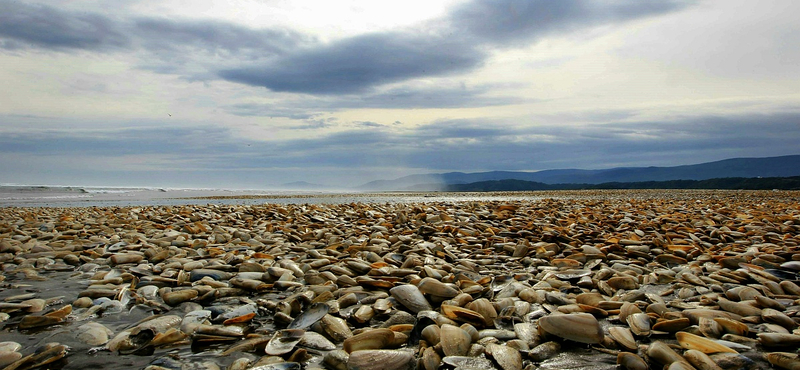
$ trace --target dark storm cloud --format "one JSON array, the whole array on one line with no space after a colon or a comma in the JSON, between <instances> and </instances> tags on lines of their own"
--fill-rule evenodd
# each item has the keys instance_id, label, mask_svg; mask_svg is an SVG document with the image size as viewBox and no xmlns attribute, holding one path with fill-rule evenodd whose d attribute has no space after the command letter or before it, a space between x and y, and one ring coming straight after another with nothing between
<instances>
[{"instance_id":1,"label":"dark storm cloud","mask_svg":"<svg viewBox=\"0 0 800 370\"><path fill-rule=\"evenodd\" d=\"M552 1L504 0L500 1L475 1L464 4L447 17L432 23L433 30L377 33L353 37L328 44L305 48L256 65L245 65L220 71L219 76L224 79L255 86L262 86L274 91L323 95L330 94L350 94L369 91L374 86L421 77L433 77L465 72L479 67L488 56L488 49L524 42L529 43L543 36L558 31L571 31L607 23L627 21L643 17L661 14L681 8L687 4L667 1L618 1L612 4L583 0Z\"/></svg>"},{"instance_id":2,"label":"dark storm cloud","mask_svg":"<svg viewBox=\"0 0 800 370\"><path fill-rule=\"evenodd\" d=\"M125 48L146 53L139 61L140 67L160 73L176 74L194 80L219 78L248 85L264 87L277 92L301 93L324 96L371 93L359 103L365 107L397 107L457 107L456 94L447 94L443 97L415 97L398 90L381 93L372 90L377 86L424 77L438 77L467 72L479 68L491 54L492 49L526 45L554 32L569 32L614 22L620 22L666 13L686 6L685 2L623 0L610 3L585 0L546 1L536 0L471 1L456 7L449 15L411 29L365 34L325 43L295 31L273 28L255 29L219 21L132 17L121 20L96 13L69 11L43 5L31 5L16 1L0 0L0 45L8 50L30 46L58 50L78 49L100 51ZM494 102L484 99L490 105L505 102L507 98L494 98Z\"/></svg>"},{"instance_id":3,"label":"dark storm cloud","mask_svg":"<svg viewBox=\"0 0 800 370\"><path fill-rule=\"evenodd\" d=\"M203 50L211 54L229 54L236 55L244 59L255 57L261 58L285 52L311 40L311 38L290 30L278 29L253 29L229 23L206 20L201 21L189 20L179 20L148 18L141 18L134 21L134 29L144 46L152 51L168 51Z\"/></svg>"},{"instance_id":4,"label":"dark storm cloud","mask_svg":"<svg viewBox=\"0 0 800 370\"><path fill-rule=\"evenodd\" d=\"M357 36L330 44L302 49L270 62L220 71L219 76L227 80L257 86L264 86L274 91L316 94L350 94L364 91L374 86L424 76L437 76L476 67L486 57L466 42L451 42L436 36L388 32Z\"/></svg>"},{"instance_id":5,"label":"dark storm cloud","mask_svg":"<svg viewBox=\"0 0 800 370\"><path fill-rule=\"evenodd\" d=\"M191 20L144 17L114 18L98 13L69 11L45 5L35 5L14 1L0 0L0 41L6 49L30 46L57 50L78 49L100 51L125 48L132 50L142 49L164 59L179 57L172 65L155 68L166 72L180 74L186 60L193 58L206 59L210 56L217 57L233 57L249 60L268 57L294 49L301 45L313 41L312 37L287 29L255 29L224 22L209 20ZM189 55L198 51L205 53L200 55Z\"/></svg>"},{"instance_id":6,"label":"dark storm cloud","mask_svg":"<svg viewBox=\"0 0 800 370\"><path fill-rule=\"evenodd\" d=\"M44 5L36 5L4 0L0 2L0 38L6 38L2 44L7 48L21 48L25 45L56 49L77 49L100 50L122 47L128 45L130 40L127 35L119 29L113 20L94 13L68 12Z\"/></svg>"},{"instance_id":7,"label":"dark storm cloud","mask_svg":"<svg viewBox=\"0 0 800 370\"><path fill-rule=\"evenodd\" d=\"M655 15L663 14L687 6L687 1L637 0L628 0L609 2L585 0L562 0L558 1L542 0L502 0L480 1L476 0L464 4L456 8L449 17L454 28L463 32L464 36L471 37L486 43L504 45L530 41L547 34L562 31L571 31L610 22L620 22Z\"/></svg>"}]
</instances>

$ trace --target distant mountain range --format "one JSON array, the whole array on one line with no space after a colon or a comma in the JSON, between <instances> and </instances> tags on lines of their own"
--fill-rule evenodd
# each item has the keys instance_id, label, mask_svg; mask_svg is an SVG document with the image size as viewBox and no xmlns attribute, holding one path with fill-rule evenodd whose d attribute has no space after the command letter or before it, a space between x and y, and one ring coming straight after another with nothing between
<instances>
[{"instance_id":1,"label":"distant mountain range","mask_svg":"<svg viewBox=\"0 0 800 370\"><path fill-rule=\"evenodd\" d=\"M457 185L508 180L518 180L546 184L594 184L660 182L678 180L705 180L723 178L762 178L800 176L800 155L760 158L736 158L698 164L669 167L623 167L594 170L570 169L558 169L529 172L497 171L473 173L452 172L437 174L411 175L392 180L377 180L359 186L357 190L372 191L413 190L421 191L432 190L456 190Z\"/></svg>"}]
</instances>

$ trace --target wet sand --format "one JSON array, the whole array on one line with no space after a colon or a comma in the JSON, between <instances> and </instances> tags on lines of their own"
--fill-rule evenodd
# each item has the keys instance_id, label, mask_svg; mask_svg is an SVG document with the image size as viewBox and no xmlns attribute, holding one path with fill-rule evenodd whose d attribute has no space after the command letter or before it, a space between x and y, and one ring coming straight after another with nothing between
<instances>
[{"instance_id":1,"label":"wet sand","mask_svg":"<svg viewBox=\"0 0 800 370\"><path fill-rule=\"evenodd\" d=\"M456 367L461 355L481 360L470 368L614 369L620 352L633 353L652 368L694 364L697 347L720 368L768 368L772 362L789 369L796 365L800 298L797 288L800 259L800 193L740 191L590 191L475 194L314 195L339 201L308 203L302 195L286 196L288 203L86 207L0 207L0 260L3 270L0 297L1 341L16 342L20 346L0 347L0 360L19 370L41 365L53 368L247 369L334 368L371 369ZM262 194L222 196L191 196L191 203L274 199ZM305 338L301 343L288 339L270 344L275 335ZM109 332L88 331L89 323L102 324ZM702 339L725 340L722 351ZM622 355L624 366L636 369L637 361ZM249 341L259 343L250 347L232 347ZM546 352L553 342L561 349ZM455 333L439 337L431 333Z\"/></svg>"}]
</instances>

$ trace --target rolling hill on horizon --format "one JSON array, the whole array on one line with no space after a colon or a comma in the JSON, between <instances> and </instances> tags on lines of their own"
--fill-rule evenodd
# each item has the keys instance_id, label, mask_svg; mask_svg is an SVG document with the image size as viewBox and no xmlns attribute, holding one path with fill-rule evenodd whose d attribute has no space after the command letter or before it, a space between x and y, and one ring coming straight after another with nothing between
<instances>
[{"instance_id":1,"label":"rolling hill on horizon","mask_svg":"<svg viewBox=\"0 0 800 370\"><path fill-rule=\"evenodd\" d=\"M783 156L758 158L734 158L697 164L666 167L622 167L594 170L572 169L556 169L533 172L505 171L496 171L469 173L458 172L412 175L392 180L376 180L357 187L358 190L369 191L409 190L424 191L445 190L452 185L466 184L490 181L517 180L550 184L592 184L648 182L683 180L705 180L719 178L787 177L800 176L800 155Z\"/></svg>"}]
</instances>

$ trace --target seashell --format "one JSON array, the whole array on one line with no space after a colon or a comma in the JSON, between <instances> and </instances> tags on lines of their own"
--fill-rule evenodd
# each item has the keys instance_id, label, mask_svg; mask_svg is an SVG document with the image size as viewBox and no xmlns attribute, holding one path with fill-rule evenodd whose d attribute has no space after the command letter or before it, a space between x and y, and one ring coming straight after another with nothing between
<instances>
[{"instance_id":1,"label":"seashell","mask_svg":"<svg viewBox=\"0 0 800 370\"><path fill-rule=\"evenodd\" d=\"M327 315L330 310L330 306L324 303L314 303L297 316L287 327L290 329L306 329Z\"/></svg>"},{"instance_id":2,"label":"seashell","mask_svg":"<svg viewBox=\"0 0 800 370\"><path fill-rule=\"evenodd\" d=\"M392 330L384 328L380 328L376 329L368 330L344 340L343 344L343 348L348 354L359 350L374 349L382 349L387 347L394 339L395 334Z\"/></svg>"},{"instance_id":3,"label":"seashell","mask_svg":"<svg viewBox=\"0 0 800 370\"><path fill-rule=\"evenodd\" d=\"M759 343L763 346L772 348L779 347L785 347L796 348L800 347L800 335L779 333L759 333L757 335L759 339Z\"/></svg>"},{"instance_id":4,"label":"seashell","mask_svg":"<svg viewBox=\"0 0 800 370\"><path fill-rule=\"evenodd\" d=\"M44 315L52 318L62 319L62 320L66 318L71 312L72 314L72 306L68 304L58 309L48 313Z\"/></svg>"},{"instance_id":5,"label":"seashell","mask_svg":"<svg viewBox=\"0 0 800 370\"><path fill-rule=\"evenodd\" d=\"M348 368L347 363L349 359L349 354L342 350L333 350L326 353L323 357L323 362L328 368L336 370L347 370Z\"/></svg>"},{"instance_id":6,"label":"seashell","mask_svg":"<svg viewBox=\"0 0 800 370\"><path fill-rule=\"evenodd\" d=\"M617 344L625 350L633 352L636 352L638 349L636 342L630 329L623 327L609 327L608 329L609 335Z\"/></svg>"},{"instance_id":7,"label":"seashell","mask_svg":"<svg viewBox=\"0 0 800 370\"><path fill-rule=\"evenodd\" d=\"M800 286L799 286L792 281L784 280L779 283L780 287L788 294L795 296L800 296Z\"/></svg>"},{"instance_id":8,"label":"seashell","mask_svg":"<svg viewBox=\"0 0 800 370\"><path fill-rule=\"evenodd\" d=\"M326 314L321 318L320 323L322 328L328 336L336 342L342 342L348 338L352 337L353 335L347 324L343 319Z\"/></svg>"},{"instance_id":9,"label":"seashell","mask_svg":"<svg viewBox=\"0 0 800 370\"><path fill-rule=\"evenodd\" d=\"M766 354L766 358L769 363L780 368L790 370L800 370L800 357L797 353L779 352L774 352Z\"/></svg>"},{"instance_id":10,"label":"seashell","mask_svg":"<svg viewBox=\"0 0 800 370\"><path fill-rule=\"evenodd\" d=\"M442 304L440 307L442 314L449 319L460 322L465 322L481 327L483 327L487 321L481 314L475 311L468 309L456 306Z\"/></svg>"},{"instance_id":11,"label":"seashell","mask_svg":"<svg viewBox=\"0 0 800 370\"><path fill-rule=\"evenodd\" d=\"M229 280L229 283L234 287L243 289L248 291L255 292L263 292L271 288L273 286L262 281L253 279L246 279L238 277L234 277Z\"/></svg>"},{"instance_id":12,"label":"seashell","mask_svg":"<svg viewBox=\"0 0 800 370\"><path fill-rule=\"evenodd\" d=\"M686 332L679 332L675 335L681 347L688 349L693 349L708 354L723 352L733 353L737 353L735 350L706 338L702 337Z\"/></svg>"},{"instance_id":13,"label":"seashell","mask_svg":"<svg viewBox=\"0 0 800 370\"><path fill-rule=\"evenodd\" d=\"M0 351L0 368L6 368L6 366L10 365L18 361L22 358L22 354L18 352L14 351Z\"/></svg>"},{"instance_id":14,"label":"seashell","mask_svg":"<svg viewBox=\"0 0 800 370\"><path fill-rule=\"evenodd\" d=\"M627 370L648 370L648 365L642 358L635 354L630 352L620 352L617 356L617 363L622 369Z\"/></svg>"},{"instance_id":15,"label":"seashell","mask_svg":"<svg viewBox=\"0 0 800 370\"><path fill-rule=\"evenodd\" d=\"M291 352L300 341L305 334L305 330L301 329L284 329L276 332L266 345L265 352L268 355L279 356Z\"/></svg>"},{"instance_id":16,"label":"seashell","mask_svg":"<svg viewBox=\"0 0 800 370\"><path fill-rule=\"evenodd\" d=\"M459 327L468 333L473 342L477 341L481 338L480 333L475 327L470 324L466 323L464 323ZM514 338L516 338L516 334L515 332Z\"/></svg>"},{"instance_id":17,"label":"seashell","mask_svg":"<svg viewBox=\"0 0 800 370\"><path fill-rule=\"evenodd\" d=\"M442 362L447 365L459 369L465 369L486 370L495 369L494 365L491 360L481 357L453 356L447 356L442 359Z\"/></svg>"},{"instance_id":18,"label":"seashell","mask_svg":"<svg viewBox=\"0 0 800 370\"><path fill-rule=\"evenodd\" d=\"M170 345L185 340L189 336L178 329L173 327L168 329L162 333L157 333L152 339L148 345L156 347Z\"/></svg>"},{"instance_id":19,"label":"seashell","mask_svg":"<svg viewBox=\"0 0 800 370\"><path fill-rule=\"evenodd\" d=\"M199 295L198 291L194 289L183 289L185 290L180 290L168 292L163 293L161 296L165 304L172 306L176 306L181 303L191 300L195 298Z\"/></svg>"},{"instance_id":20,"label":"seashell","mask_svg":"<svg viewBox=\"0 0 800 370\"><path fill-rule=\"evenodd\" d=\"M70 347L53 342L55 343L49 343L37 348L33 354L23 357L8 365L3 369L12 370L22 368L26 369L39 367L59 360L65 357L68 353Z\"/></svg>"},{"instance_id":21,"label":"seashell","mask_svg":"<svg viewBox=\"0 0 800 370\"><path fill-rule=\"evenodd\" d=\"M726 311L742 316L761 316L762 310L758 308L745 303L739 302L735 302L722 298L721 297L718 301L720 308Z\"/></svg>"},{"instance_id":22,"label":"seashell","mask_svg":"<svg viewBox=\"0 0 800 370\"><path fill-rule=\"evenodd\" d=\"M228 326L214 325L200 325L195 329L194 336L195 334L194 340L198 340L201 335L215 336L222 337L231 337L234 341L239 337L244 336L245 327L232 325Z\"/></svg>"},{"instance_id":23,"label":"seashell","mask_svg":"<svg viewBox=\"0 0 800 370\"><path fill-rule=\"evenodd\" d=\"M389 313L393 307L393 305L391 301L387 299L378 299L373 303L372 307L374 311L378 314L382 314L384 315Z\"/></svg>"},{"instance_id":24,"label":"seashell","mask_svg":"<svg viewBox=\"0 0 800 370\"><path fill-rule=\"evenodd\" d=\"M536 362L541 362L545 360L554 356L559 353L561 349L561 345L557 342L553 341L549 341L541 344L531 349L528 353L528 357L532 360Z\"/></svg>"},{"instance_id":25,"label":"seashell","mask_svg":"<svg viewBox=\"0 0 800 370\"><path fill-rule=\"evenodd\" d=\"M682 317L677 319L669 320L665 320L659 321L652 325L652 330L673 333L685 329L691 325L689 318Z\"/></svg>"},{"instance_id":26,"label":"seashell","mask_svg":"<svg viewBox=\"0 0 800 370\"><path fill-rule=\"evenodd\" d=\"M599 323L595 317L590 314L584 313L576 313L578 314L555 315L551 315L538 319L539 328L548 333L566 339L582 343L593 344L600 343L603 338L603 333Z\"/></svg>"},{"instance_id":27,"label":"seashell","mask_svg":"<svg viewBox=\"0 0 800 370\"><path fill-rule=\"evenodd\" d=\"M194 269L190 271L189 282L195 282L207 277L217 281L229 280L233 275L230 273L224 271L212 269Z\"/></svg>"},{"instance_id":28,"label":"seashell","mask_svg":"<svg viewBox=\"0 0 800 370\"><path fill-rule=\"evenodd\" d=\"M362 350L351 353L347 361L347 370L413 370L416 366L416 360L412 351L404 350Z\"/></svg>"},{"instance_id":29,"label":"seashell","mask_svg":"<svg viewBox=\"0 0 800 370\"><path fill-rule=\"evenodd\" d=\"M764 321L777 324L789 330L791 330L797 327L797 323L793 319L781 312L771 308L766 308L762 310L761 316Z\"/></svg>"},{"instance_id":30,"label":"seashell","mask_svg":"<svg viewBox=\"0 0 800 370\"><path fill-rule=\"evenodd\" d=\"M420 292L434 296L448 298L452 298L458 295L459 291L455 288L449 285L443 283L433 278L427 277L421 280L417 285Z\"/></svg>"},{"instance_id":31,"label":"seashell","mask_svg":"<svg viewBox=\"0 0 800 370\"><path fill-rule=\"evenodd\" d=\"M109 336L113 334L111 330L99 323L91 322L80 326L76 329L78 330L77 339L84 343L94 346L101 346L109 341Z\"/></svg>"},{"instance_id":32,"label":"seashell","mask_svg":"<svg viewBox=\"0 0 800 370\"><path fill-rule=\"evenodd\" d=\"M684 362L688 363L685 359L667 345L660 341L653 341L649 346L646 351L648 357L655 360L661 364L667 366L675 362Z\"/></svg>"},{"instance_id":33,"label":"seashell","mask_svg":"<svg viewBox=\"0 0 800 370\"><path fill-rule=\"evenodd\" d=\"M639 288L639 284L637 279L631 276L627 275L620 276L616 276L611 278L607 280L608 285L612 287L613 289L618 290L622 289L625 290L631 290Z\"/></svg>"},{"instance_id":34,"label":"seashell","mask_svg":"<svg viewBox=\"0 0 800 370\"><path fill-rule=\"evenodd\" d=\"M539 341L537 330L535 325L531 323L515 323L514 326L514 330L517 338L526 342L530 346Z\"/></svg>"},{"instance_id":35,"label":"seashell","mask_svg":"<svg viewBox=\"0 0 800 370\"><path fill-rule=\"evenodd\" d=\"M742 317L740 315L724 311L707 309L696 309L685 309L682 313L685 317L689 318L691 323L695 325L699 325L699 317L716 318L725 318L730 319L736 321L740 321Z\"/></svg>"},{"instance_id":36,"label":"seashell","mask_svg":"<svg viewBox=\"0 0 800 370\"><path fill-rule=\"evenodd\" d=\"M635 335L640 336L649 336L651 329L650 318L647 314L639 312L628 315L626 321L631 330Z\"/></svg>"},{"instance_id":37,"label":"seashell","mask_svg":"<svg viewBox=\"0 0 800 370\"><path fill-rule=\"evenodd\" d=\"M53 325L58 324L63 322L64 320L61 318L46 316L25 316L18 325L18 329L29 329L33 328Z\"/></svg>"},{"instance_id":38,"label":"seashell","mask_svg":"<svg viewBox=\"0 0 800 370\"><path fill-rule=\"evenodd\" d=\"M700 351L694 349L690 349L683 352L683 357L695 368L699 370L722 370L708 355Z\"/></svg>"},{"instance_id":39,"label":"seashell","mask_svg":"<svg viewBox=\"0 0 800 370\"><path fill-rule=\"evenodd\" d=\"M405 307L410 311L415 314L421 311L432 310L430 303L425 298L421 291L416 286L409 284L397 286L389 290L391 296L395 298L396 301Z\"/></svg>"},{"instance_id":40,"label":"seashell","mask_svg":"<svg viewBox=\"0 0 800 370\"><path fill-rule=\"evenodd\" d=\"M466 355L472 342L471 336L467 332L460 328L449 324L441 325L440 332L440 342L444 356L462 356Z\"/></svg>"},{"instance_id":41,"label":"seashell","mask_svg":"<svg viewBox=\"0 0 800 370\"><path fill-rule=\"evenodd\" d=\"M635 305L629 302L623 302L619 310L619 320L622 322L627 323L627 316L637 313L642 313L642 311Z\"/></svg>"},{"instance_id":42,"label":"seashell","mask_svg":"<svg viewBox=\"0 0 800 370\"><path fill-rule=\"evenodd\" d=\"M273 338L269 336L257 336L242 340L235 343L230 346L221 353L222 356L226 356L232 353L237 352L255 352L257 349L265 347L268 342ZM336 349L334 345L332 349ZM321 335L314 333L320 336L321 338Z\"/></svg>"},{"instance_id":43,"label":"seashell","mask_svg":"<svg viewBox=\"0 0 800 370\"><path fill-rule=\"evenodd\" d=\"M433 347L427 347L422 354L421 363L424 370L434 370L438 369L441 363L442 359Z\"/></svg>"},{"instance_id":44,"label":"seashell","mask_svg":"<svg viewBox=\"0 0 800 370\"><path fill-rule=\"evenodd\" d=\"M714 318L713 320L717 322L722 328L724 332L732 334L741 336L745 336L749 334L749 329L747 325L741 322L733 320L726 318Z\"/></svg>"},{"instance_id":45,"label":"seashell","mask_svg":"<svg viewBox=\"0 0 800 370\"><path fill-rule=\"evenodd\" d=\"M666 366L666 370L696 370L694 367L687 363L683 362L674 362L667 367Z\"/></svg>"},{"instance_id":46,"label":"seashell","mask_svg":"<svg viewBox=\"0 0 800 370\"><path fill-rule=\"evenodd\" d=\"M506 345L502 345L491 343L486 346L486 353L493 358L496 363L504 370L522 370L522 357L519 351Z\"/></svg>"},{"instance_id":47,"label":"seashell","mask_svg":"<svg viewBox=\"0 0 800 370\"><path fill-rule=\"evenodd\" d=\"M421 336L429 345L434 346L439 343L441 339L440 327L434 324L431 324L422 329Z\"/></svg>"},{"instance_id":48,"label":"seashell","mask_svg":"<svg viewBox=\"0 0 800 370\"><path fill-rule=\"evenodd\" d=\"M594 292L589 292L585 293L578 294L575 298L577 303L586 305L591 306L598 307L599 303L605 299L600 293Z\"/></svg>"},{"instance_id":49,"label":"seashell","mask_svg":"<svg viewBox=\"0 0 800 370\"><path fill-rule=\"evenodd\" d=\"M306 348L324 351L330 351L336 349L336 345L322 335L318 333L311 331L306 331L302 338L299 340L298 346L304 347Z\"/></svg>"},{"instance_id":50,"label":"seashell","mask_svg":"<svg viewBox=\"0 0 800 370\"><path fill-rule=\"evenodd\" d=\"M124 264L128 264L137 263L141 262L144 258L144 256L139 254L131 253L118 253L120 254L115 254L111 256L109 260L113 266Z\"/></svg>"},{"instance_id":51,"label":"seashell","mask_svg":"<svg viewBox=\"0 0 800 370\"><path fill-rule=\"evenodd\" d=\"M516 339L516 334L514 331L501 329L485 329L478 332L479 339L486 338L494 338L500 340L506 341Z\"/></svg>"},{"instance_id":52,"label":"seashell","mask_svg":"<svg viewBox=\"0 0 800 370\"><path fill-rule=\"evenodd\" d=\"M743 355L739 354L729 353L726 352L722 353L715 353L708 356L720 367L724 369L752 369L756 367L756 363L751 359Z\"/></svg>"},{"instance_id":53,"label":"seashell","mask_svg":"<svg viewBox=\"0 0 800 370\"><path fill-rule=\"evenodd\" d=\"M720 338L724 332L724 328L718 322L713 319L702 317L698 321L699 330L705 337L712 338Z\"/></svg>"},{"instance_id":54,"label":"seashell","mask_svg":"<svg viewBox=\"0 0 800 370\"><path fill-rule=\"evenodd\" d=\"M484 320L483 325L488 327L492 325L494 321L498 316L493 304L486 298L481 298L471 302L466 305L466 309L468 309L478 313ZM455 320L453 317L447 316L451 318Z\"/></svg>"}]
</instances>

